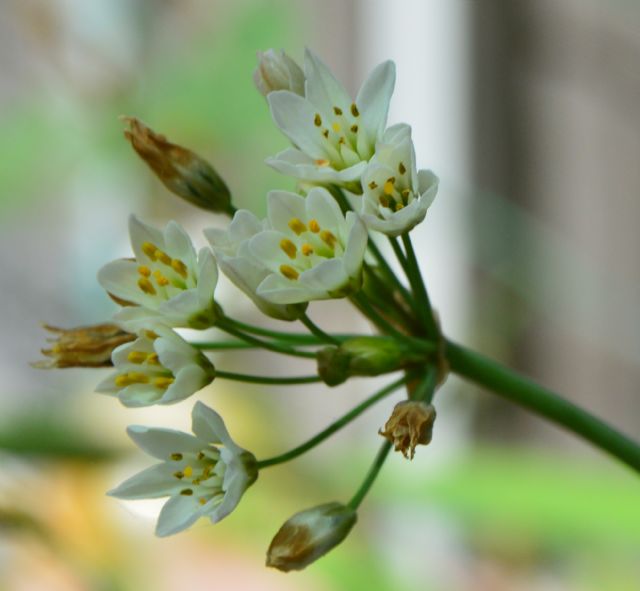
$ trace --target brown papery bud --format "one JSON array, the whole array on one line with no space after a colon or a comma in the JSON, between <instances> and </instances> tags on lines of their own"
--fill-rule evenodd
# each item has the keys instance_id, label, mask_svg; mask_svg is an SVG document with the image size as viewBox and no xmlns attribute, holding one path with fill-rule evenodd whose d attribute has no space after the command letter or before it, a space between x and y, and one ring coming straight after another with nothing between
<instances>
[{"instance_id":1,"label":"brown papery bud","mask_svg":"<svg viewBox=\"0 0 640 591\"><path fill-rule=\"evenodd\" d=\"M133 117L122 117L130 125L124 134L136 152L154 172L159 179L172 193L201 208L214 212L232 214L231 195L227 185L208 162L188 149L168 141L164 135L158 134Z\"/></svg>"},{"instance_id":2,"label":"brown papery bud","mask_svg":"<svg viewBox=\"0 0 640 591\"><path fill-rule=\"evenodd\" d=\"M50 348L41 350L42 353L51 359L42 360L31 364L33 367L46 369L55 368L82 367L106 367L112 365L111 354L115 348L136 338L133 334L124 331L114 324L105 323L68 329L64 329L48 325L43 325L46 330L58 336L47 340L52 343Z\"/></svg>"},{"instance_id":3,"label":"brown papery bud","mask_svg":"<svg viewBox=\"0 0 640 591\"><path fill-rule=\"evenodd\" d=\"M426 445L431 441L433 425L436 417L435 408L430 404L420 401L409 401L401 401L395 406L390 418L386 423L384 430L380 430L379 434L386 438L390 443L394 444L395 451L401 451L404 457L408 459L413 459L417 444Z\"/></svg>"}]
</instances>

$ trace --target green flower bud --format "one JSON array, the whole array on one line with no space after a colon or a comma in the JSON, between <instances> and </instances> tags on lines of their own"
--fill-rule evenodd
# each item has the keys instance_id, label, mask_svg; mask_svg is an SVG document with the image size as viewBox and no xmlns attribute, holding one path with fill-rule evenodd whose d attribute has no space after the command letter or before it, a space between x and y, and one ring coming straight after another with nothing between
<instances>
[{"instance_id":1,"label":"green flower bud","mask_svg":"<svg viewBox=\"0 0 640 591\"><path fill-rule=\"evenodd\" d=\"M379 337L359 337L345 341L339 346L327 347L317 352L318 373L325 383L330 386L339 385L352 376L375 376L396 371L405 367L412 362L423 360L423 354L418 352L390 337L377 336Z\"/></svg>"},{"instance_id":2,"label":"green flower bud","mask_svg":"<svg viewBox=\"0 0 640 591\"><path fill-rule=\"evenodd\" d=\"M266 565L287 572L293 570L301 570L318 559L343 541L357 521L357 513L349 507L336 502L325 504L297 513L287 520L273 539L268 550Z\"/></svg>"},{"instance_id":3,"label":"green flower bud","mask_svg":"<svg viewBox=\"0 0 640 591\"><path fill-rule=\"evenodd\" d=\"M123 133L138 155L143 159L169 191L198 207L212 212L232 214L234 210L231 204L231 194L226 184L209 163L188 149L169 142L165 136L156 133L134 117L124 117L130 128Z\"/></svg>"}]
</instances>

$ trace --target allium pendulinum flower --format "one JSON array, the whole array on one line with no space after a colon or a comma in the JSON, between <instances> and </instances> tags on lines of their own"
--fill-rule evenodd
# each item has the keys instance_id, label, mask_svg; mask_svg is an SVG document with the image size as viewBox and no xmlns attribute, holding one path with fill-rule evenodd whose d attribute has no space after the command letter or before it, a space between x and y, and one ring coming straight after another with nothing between
<instances>
[{"instance_id":1,"label":"allium pendulinum flower","mask_svg":"<svg viewBox=\"0 0 640 591\"><path fill-rule=\"evenodd\" d=\"M221 417L215 411L198 401L192 410L192 428L194 435L168 429L131 426L126 430L132 439L143 451L162 461L134 476L106 494L123 499L134 499L170 497L160 512L156 528L156 536L168 536L186 529L201 517L208 517L213 524L223 519L236 507L245 491L258 477L255 457L249 452L237 446L230 436Z\"/></svg>"},{"instance_id":2,"label":"allium pendulinum flower","mask_svg":"<svg viewBox=\"0 0 640 591\"><path fill-rule=\"evenodd\" d=\"M214 379L215 371L210 361L199 351L183 339L171 329L163 326L156 326L154 331L146 330L135 341L121 346L113 351L112 360L116 371L100 383L95 391L116 395L125 406L138 407L156 404L171 404L187 398L207 385Z\"/></svg>"},{"instance_id":3,"label":"allium pendulinum flower","mask_svg":"<svg viewBox=\"0 0 640 591\"><path fill-rule=\"evenodd\" d=\"M253 76L254 83L261 94L266 97L269 93L279 90L287 90L304 97L305 75L299 65L282 50L270 49L264 52L258 52L258 64Z\"/></svg>"},{"instance_id":4,"label":"allium pendulinum flower","mask_svg":"<svg viewBox=\"0 0 640 591\"><path fill-rule=\"evenodd\" d=\"M411 137L411 128L405 124L398 124L386 130L381 141L377 145L375 153L362 177L363 194L362 199L361 216L368 229L376 230L390 236L397 236L410 230L423 220L429 207L435 198L438 187L438 179L431 171L423 170L417 171L414 146Z\"/></svg>"},{"instance_id":5,"label":"allium pendulinum flower","mask_svg":"<svg viewBox=\"0 0 640 591\"><path fill-rule=\"evenodd\" d=\"M395 82L395 66L393 62L387 61L377 66L364 83L354 102L322 61L307 49L305 56L305 71L306 81L304 98L291 91L278 91L270 93L267 97L275 123L296 147L286 150L267 160L267 164L284 174L307 181L325 184L332 183L343 185L358 183L367 163L374 154L376 143L381 137L386 124L390 100Z\"/></svg>"},{"instance_id":6,"label":"allium pendulinum flower","mask_svg":"<svg viewBox=\"0 0 640 591\"><path fill-rule=\"evenodd\" d=\"M282 320L294 320L300 317L306 308L306 304L274 304L257 293L258 286L272 272L259 259L251 254L249 244L252 237L269 228L267 220L260 221L254 214L246 210L239 210L234 216L231 222L226 230L210 228L203 231L212 246L219 266L223 273L240 289L249 296L258 308L268 316Z\"/></svg>"},{"instance_id":7,"label":"allium pendulinum flower","mask_svg":"<svg viewBox=\"0 0 640 591\"><path fill-rule=\"evenodd\" d=\"M102 267L98 274L98 280L103 288L126 306L113 317L115 321L131 332L137 332L155 322L175 327L206 328L214 324L220 311L214 300L214 292L218 277L217 266L212 252L207 248L201 249L197 255L189 237L181 226L172 220L162 232L131 216L129 222L130 238L136 260L124 259L114 261Z\"/></svg>"},{"instance_id":8,"label":"allium pendulinum flower","mask_svg":"<svg viewBox=\"0 0 640 591\"><path fill-rule=\"evenodd\" d=\"M306 198L286 191L273 191L268 194L268 220L270 228L255 235L249 242L249 253L269 269L270 273L258 286L257 293L269 301L279 304L290 304L322 299L344 297L361 286L362 265L368 237L366 229L357 215L350 211L345 216L327 189L316 187L309 192Z\"/></svg>"}]
</instances>

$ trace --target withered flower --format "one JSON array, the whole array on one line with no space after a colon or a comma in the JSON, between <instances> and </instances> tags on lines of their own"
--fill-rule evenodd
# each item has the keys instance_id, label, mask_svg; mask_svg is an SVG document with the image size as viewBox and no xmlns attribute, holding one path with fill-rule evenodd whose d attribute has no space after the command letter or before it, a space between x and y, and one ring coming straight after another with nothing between
<instances>
[{"instance_id":1,"label":"withered flower","mask_svg":"<svg viewBox=\"0 0 640 591\"><path fill-rule=\"evenodd\" d=\"M395 451L401 451L404 457L408 459L414 459L415 449L418 444L426 445L431 441L433 425L436 417L436 412L433 406L422 401L415 401L407 400L399 403L395 406L390 418L385 425L384 431L380 429L379 434L386 438L390 443L394 444Z\"/></svg>"},{"instance_id":2,"label":"withered flower","mask_svg":"<svg viewBox=\"0 0 640 591\"><path fill-rule=\"evenodd\" d=\"M47 339L52 344L50 348L40 350L44 355L51 358L32 363L33 367L46 369L53 368L84 367L106 367L112 365L111 354L116 347L134 340L136 336L124 331L114 324L105 323L101 324L65 329L44 324L43 327L58 337Z\"/></svg>"}]
</instances>

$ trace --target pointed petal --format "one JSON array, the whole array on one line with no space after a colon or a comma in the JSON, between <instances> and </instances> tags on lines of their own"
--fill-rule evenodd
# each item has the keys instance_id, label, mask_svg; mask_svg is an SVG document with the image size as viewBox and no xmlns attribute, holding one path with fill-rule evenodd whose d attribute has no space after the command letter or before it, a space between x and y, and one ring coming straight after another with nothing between
<instances>
[{"instance_id":1,"label":"pointed petal","mask_svg":"<svg viewBox=\"0 0 640 591\"><path fill-rule=\"evenodd\" d=\"M171 495L179 491L181 487L180 482L173 476L173 472L169 464L165 463L161 463L152 466L131 477L115 488L107 492L107 495L122 499L130 499L157 498Z\"/></svg>"},{"instance_id":2,"label":"pointed petal","mask_svg":"<svg viewBox=\"0 0 640 591\"><path fill-rule=\"evenodd\" d=\"M269 223L274 230L287 234L289 231L288 222L293 218L304 220L306 215L305 198L292 192L284 191L270 191L267 196L267 206Z\"/></svg>"},{"instance_id":3,"label":"pointed petal","mask_svg":"<svg viewBox=\"0 0 640 591\"><path fill-rule=\"evenodd\" d=\"M361 114L361 125L372 135L374 140L380 138L386 124L391 96L395 85L395 64L391 61L387 61L378 65L371 73L361 88L356 98L356 103Z\"/></svg>"},{"instance_id":4,"label":"pointed petal","mask_svg":"<svg viewBox=\"0 0 640 591\"><path fill-rule=\"evenodd\" d=\"M329 69L314 53L307 49L305 52L305 60L304 67L306 79L305 91L305 95L309 102L325 113L331 112L332 108L336 106L346 111L350 106L351 102L351 98L342 86L333 75Z\"/></svg>"},{"instance_id":5,"label":"pointed petal","mask_svg":"<svg viewBox=\"0 0 640 591\"><path fill-rule=\"evenodd\" d=\"M157 307L158 299L144 292L139 288L137 283L140 278L138 271L138 266L135 261L119 259L111 262L103 266L99 271L97 277L99 284L108 292L121 299L138 304L147 306L152 308Z\"/></svg>"},{"instance_id":6,"label":"pointed petal","mask_svg":"<svg viewBox=\"0 0 640 591\"><path fill-rule=\"evenodd\" d=\"M130 238L133 250L138 261L140 262L149 260L142 250L142 244L146 242L150 242L159 248L164 249L164 239L161 231L143 222L136 216L132 214L129 218L129 230Z\"/></svg>"},{"instance_id":7,"label":"pointed petal","mask_svg":"<svg viewBox=\"0 0 640 591\"><path fill-rule=\"evenodd\" d=\"M196 365L192 365L179 371L175 376L175 381L169 387L159 401L160 404L171 404L187 398L202 389L210 381L207 377L206 372L200 367Z\"/></svg>"},{"instance_id":8,"label":"pointed petal","mask_svg":"<svg viewBox=\"0 0 640 591\"><path fill-rule=\"evenodd\" d=\"M200 451L205 443L192 435L182 432L170 429L145 427L145 426L134 425L127 428L127 433L134 442L139 447L148 454L159 459L165 460L169 460L174 453L194 452L196 453Z\"/></svg>"},{"instance_id":9,"label":"pointed petal","mask_svg":"<svg viewBox=\"0 0 640 591\"><path fill-rule=\"evenodd\" d=\"M316 219L321 227L334 231L344 225L345 219L343 214L339 206L334 198L326 189L319 187L314 187L308 194L306 198L306 205L307 215L309 219Z\"/></svg>"},{"instance_id":10,"label":"pointed petal","mask_svg":"<svg viewBox=\"0 0 640 591\"><path fill-rule=\"evenodd\" d=\"M274 273L264 279L257 289L258 295L275 304L296 304L309 301L313 297L307 288L298 281L291 281L278 274Z\"/></svg>"},{"instance_id":11,"label":"pointed petal","mask_svg":"<svg viewBox=\"0 0 640 591\"><path fill-rule=\"evenodd\" d=\"M349 282L349 278L346 273L342 258L333 258L322 262L302 274L299 279L299 283L313 295L313 299L323 299L331 297L330 292L336 291L346 286Z\"/></svg>"},{"instance_id":12,"label":"pointed petal","mask_svg":"<svg viewBox=\"0 0 640 591\"><path fill-rule=\"evenodd\" d=\"M273 273L279 273L279 267L283 264L289 264L291 261L280 247L281 240L288 238L285 234L272 230L267 230L258 234L251 239L249 243L249 249L252 255L257 259L268 269Z\"/></svg>"},{"instance_id":13,"label":"pointed petal","mask_svg":"<svg viewBox=\"0 0 640 591\"><path fill-rule=\"evenodd\" d=\"M350 167L338 171L333 168L326 166L319 166L315 164L315 160L307 156L302 152L294 148L290 148L281 152L274 157L265 159L265 163L285 175L303 180L325 184L336 183L346 183L358 180L366 168L366 162L361 162Z\"/></svg>"},{"instance_id":14,"label":"pointed petal","mask_svg":"<svg viewBox=\"0 0 640 591\"><path fill-rule=\"evenodd\" d=\"M160 537L168 536L179 532L191 526L200 516L200 506L198 500L193 496L177 495L169 499L164 505L159 515L155 534Z\"/></svg>"},{"instance_id":15,"label":"pointed petal","mask_svg":"<svg viewBox=\"0 0 640 591\"><path fill-rule=\"evenodd\" d=\"M222 419L218 413L199 401L194 406L192 413L192 431L196 434L199 439L212 443L221 443L229 450L234 453L239 453L243 451L231 438Z\"/></svg>"},{"instance_id":16,"label":"pointed petal","mask_svg":"<svg viewBox=\"0 0 640 591\"><path fill-rule=\"evenodd\" d=\"M360 272L363 263L368 241L368 233L365 226L359 217L353 212L346 212L347 224L351 226L348 239L347 244L343 258L345 270L349 277L356 277Z\"/></svg>"},{"instance_id":17,"label":"pointed petal","mask_svg":"<svg viewBox=\"0 0 640 591\"><path fill-rule=\"evenodd\" d=\"M195 260L195 249L189 236L183 228L176 222L172 220L167 225L164 231L164 236L165 246L171 257L180 259L191 268Z\"/></svg>"}]
</instances>

